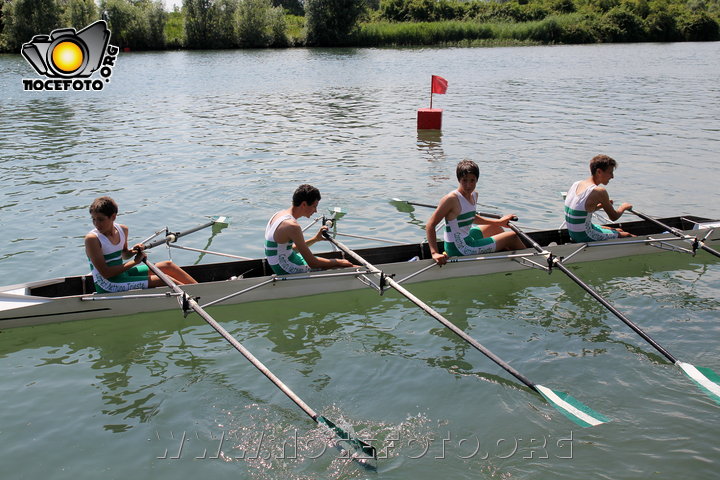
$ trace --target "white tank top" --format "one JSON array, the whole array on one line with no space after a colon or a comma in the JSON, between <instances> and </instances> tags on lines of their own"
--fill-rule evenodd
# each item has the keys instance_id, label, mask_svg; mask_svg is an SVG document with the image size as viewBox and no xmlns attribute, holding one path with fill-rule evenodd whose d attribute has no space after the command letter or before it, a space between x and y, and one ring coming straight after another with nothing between
<instances>
[{"instance_id":1,"label":"white tank top","mask_svg":"<svg viewBox=\"0 0 720 480\"><path fill-rule=\"evenodd\" d=\"M280 274L291 274L308 272L310 269L301 255L292 249L292 242L279 243L275 241L274 235L279 225L284 221L292 219L292 215L288 214L281 215L278 211L269 221L266 227L265 234L265 253L267 261L275 273Z\"/></svg>"},{"instance_id":2,"label":"white tank top","mask_svg":"<svg viewBox=\"0 0 720 480\"><path fill-rule=\"evenodd\" d=\"M457 189L452 192L460 202L461 212L456 218L446 221L446 228L444 234L444 242L464 244L463 238L467 237L469 231L473 224L476 213L476 204L478 196L478 192L472 192L473 203L470 203Z\"/></svg>"},{"instance_id":3,"label":"white tank top","mask_svg":"<svg viewBox=\"0 0 720 480\"><path fill-rule=\"evenodd\" d=\"M570 209L581 212L587 212L586 205L587 199L590 193L598 186L594 184L590 186L578 196L577 191L579 184L583 181L576 181L571 187L566 197L565 204Z\"/></svg>"},{"instance_id":4,"label":"white tank top","mask_svg":"<svg viewBox=\"0 0 720 480\"><path fill-rule=\"evenodd\" d=\"M101 233L95 228L90 233L95 235L100 242L103 254L105 257L106 262L108 266L116 265L122 263L122 251L126 242L125 234L123 229L118 224L114 223L113 228L118 232L120 241L116 244L113 244L105 235Z\"/></svg>"}]
</instances>

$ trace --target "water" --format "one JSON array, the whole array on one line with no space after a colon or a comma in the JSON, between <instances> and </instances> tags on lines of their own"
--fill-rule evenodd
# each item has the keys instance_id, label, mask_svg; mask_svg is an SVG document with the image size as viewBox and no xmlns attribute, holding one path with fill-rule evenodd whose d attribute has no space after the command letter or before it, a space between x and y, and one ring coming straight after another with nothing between
<instances>
[{"instance_id":1,"label":"water","mask_svg":"<svg viewBox=\"0 0 720 480\"><path fill-rule=\"evenodd\" d=\"M206 215L231 215L232 225L213 238L198 232L182 244L254 257L262 254L261 233L270 214L286 206L297 183L313 183L323 191L322 209L338 206L348 210L341 231L418 242L429 211L400 214L387 200L397 197L432 203L454 187L453 168L460 158L473 158L481 165L480 200L485 210L517 213L528 229L560 225L561 191L586 174L587 162L595 153L608 153L621 163L609 188L612 197L653 215L696 214L720 218L717 168L720 108L720 43L476 49L377 49L137 53L120 55L111 83L100 93L24 93L19 79L33 74L21 56L0 55L0 268L5 284L87 272L81 239L91 227L87 207L96 195L113 195L135 242L164 226L179 230L203 222ZM532 272L415 285L411 290L532 380L568 392L614 420L610 424L582 430L512 380L495 365L393 293L358 292L213 309L211 313L315 410L366 438L374 438L382 456L376 473L361 469L326 447L321 430L201 321L175 312L2 331L0 335L2 466L7 478L166 478L219 475L252 478L612 478L661 477L718 478L718 407L681 373L563 277ZM576 271L678 358L717 370L719 263L701 252L697 257L668 255L583 266ZM448 95L434 95L433 105L444 110L442 134L419 135L415 129L416 109L428 106L430 74L449 79ZM172 258L183 265L199 260L197 254L173 251ZM372 246L370 241L351 240L351 247Z\"/></svg>"}]
</instances>

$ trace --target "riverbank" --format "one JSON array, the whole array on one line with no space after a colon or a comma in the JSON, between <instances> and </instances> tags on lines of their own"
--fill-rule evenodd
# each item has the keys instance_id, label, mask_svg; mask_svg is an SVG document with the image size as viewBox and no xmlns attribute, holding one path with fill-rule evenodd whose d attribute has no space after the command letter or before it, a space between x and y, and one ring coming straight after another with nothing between
<instances>
[{"instance_id":1,"label":"riverbank","mask_svg":"<svg viewBox=\"0 0 720 480\"><path fill-rule=\"evenodd\" d=\"M318 46L371 47L400 46L453 46L653 42L720 41L720 0L693 2L646 0L512 0L505 2L471 0L463 2L456 0L381 0L369 8L357 0L330 7L314 0L308 0L305 10L291 10L281 1L278 7L269 0L220 0L211 3L185 0L182 8L167 13L161 3L114 0L106 2L101 13L94 5L87 5L80 15L73 5L86 2L82 0L71 0L66 4L53 4L44 18L26 19L29 0L13 0L3 6L0 41L0 52L17 52L22 44L37 34L46 34L57 28L70 26L80 28L97 20L102 15L108 22L114 45L131 50L194 50L252 48L278 48Z\"/></svg>"}]
</instances>

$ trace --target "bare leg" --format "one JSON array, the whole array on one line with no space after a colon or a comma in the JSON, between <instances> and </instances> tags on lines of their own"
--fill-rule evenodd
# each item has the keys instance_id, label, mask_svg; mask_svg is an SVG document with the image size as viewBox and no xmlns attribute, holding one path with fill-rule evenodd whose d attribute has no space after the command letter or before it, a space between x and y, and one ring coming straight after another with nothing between
<instances>
[{"instance_id":1,"label":"bare leg","mask_svg":"<svg viewBox=\"0 0 720 480\"><path fill-rule=\"evenodd\" d=\"M630 233L623 230L619 228L612 228L612 230L614 230L618 233L620 238L625 237L635 237L636 235Z\"/></svg>"},{"instance_id":2,"label":"bare leg","mask_svg":"<svg viewBox=\"0 0 720 480\"><path fill-rule=\"evenodd\" d=\"M187 273L171 261L162 261L155 264L156 267L171 278L176 283L180 285L197 283L198 282ZM154 275L149 276L148 286L152 287L163 286L165 285L161 279Z\"/></svg>"},{"instance_id":3,"label":"bare leg","mask_svg":"<svg viewBox=\"0 0 720 480\"><path fill-rule=\"evenodd\" d=\"M500 234L506 232L502 227L495 225L481 225L480 228L483 234L483 238L486 238Z\"/></svg>"},{"instance_id":4,"label":"bare leg","mask_svg":"<svg viewBox=\"0 0 720 480\"><path fill-rule=\"evenodd\" d=\"M496 244L496 251L509 250L521 250L527 248L523 243L519 237L513 232L504 232L497 235L494 235L493 238Z\"/></svg>"}]
</instances>

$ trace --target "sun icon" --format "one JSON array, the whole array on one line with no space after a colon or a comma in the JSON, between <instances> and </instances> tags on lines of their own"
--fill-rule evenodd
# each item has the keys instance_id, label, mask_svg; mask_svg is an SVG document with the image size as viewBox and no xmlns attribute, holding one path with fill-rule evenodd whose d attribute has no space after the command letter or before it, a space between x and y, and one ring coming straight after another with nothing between
<instances>
[{"instance_id":1,"label":"sun icon","mask_svg":"<svg viewBox=\"0 0 720 480\"><path fill-rule=\"evenodd\" d=\"M77 70L82 66L84 58L83 52L79 45L71 41L63 41L55 46L52 52L52 62L59 70L65 73L71 73Z\"/></svg>"}]
</instances>

